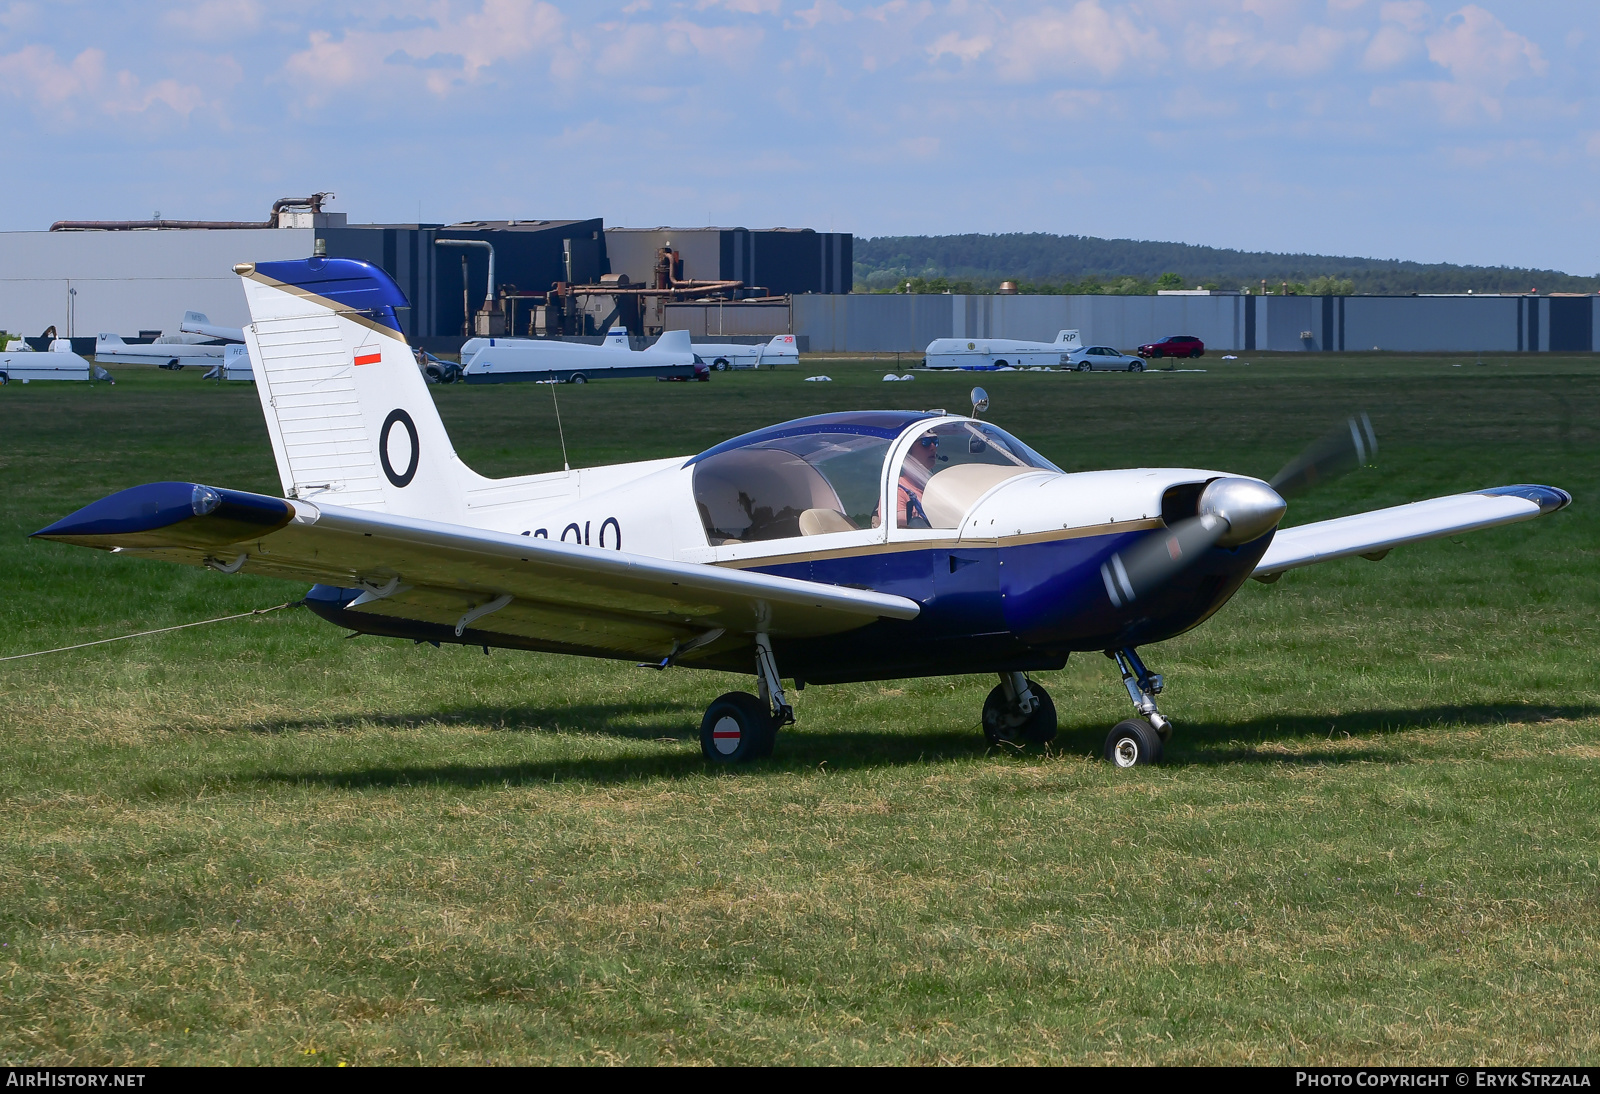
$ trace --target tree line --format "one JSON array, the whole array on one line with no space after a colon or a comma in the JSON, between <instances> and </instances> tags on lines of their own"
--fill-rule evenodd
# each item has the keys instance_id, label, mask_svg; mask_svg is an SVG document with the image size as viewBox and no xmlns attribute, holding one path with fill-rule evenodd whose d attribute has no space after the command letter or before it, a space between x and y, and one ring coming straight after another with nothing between
<instances>
[{"instance_id":1,"label":"tree line","mask_svg":"<svg viewBox=\"0 0 1600 1094\"><path fill-rule=\"evenodd\" d=\"M1004 280L1017 282L1019 293L1148 295L1165 288L1249 289L1253 292L1265 291L1325 295L1479 292L1592 292L1600 290L1600 277L1582 277L1558 271L1507 267L1483 267L1336 256L1250 252L1175 243L1031 233L981 235L857 237L853 242L856 292L993 293Z\"/></svg>"}]
</instances>

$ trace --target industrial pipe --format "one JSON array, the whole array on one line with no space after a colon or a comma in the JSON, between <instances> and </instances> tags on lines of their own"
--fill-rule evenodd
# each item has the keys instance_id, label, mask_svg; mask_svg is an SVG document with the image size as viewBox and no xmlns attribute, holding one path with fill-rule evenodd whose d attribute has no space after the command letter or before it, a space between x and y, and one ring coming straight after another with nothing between
<instances>
[{"instance_id":1,"label":"industrial pipe","mask_svg":"<svg viewBox=\"0 0 1600 1094\"><path fill-rule=\"evenodd\" d=\"M482 248L487 250L489 254L488 263L488 281L484 307L488 310L493 310L495 295L495 255L493 245L487 241L477 240L449 239L434 239L435 246L468 247Z\"/></svg>"},{"instance_id":2,"label":"industrial pipe","mask_svg":"<svg viewBox=\"0 0 1600 1094\"><path fill-rule=\"evenodd\" d=\"M264 222L217 221L190 221L157 219L133 221L59 221L52 224L49 231L130 230L153 229L232 230L278 228L278 215L284 208L307 207L314 213L321 213L323 202L336 196L331 192L318 192L307 198L281 198L274 202L268 220Z\"/></svg>"}]
</instances>

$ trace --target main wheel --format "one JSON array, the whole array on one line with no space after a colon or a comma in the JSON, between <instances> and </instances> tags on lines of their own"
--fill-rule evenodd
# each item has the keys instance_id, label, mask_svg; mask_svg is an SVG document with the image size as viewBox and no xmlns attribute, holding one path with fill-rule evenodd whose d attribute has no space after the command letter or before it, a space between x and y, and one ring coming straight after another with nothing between
<instances>
[{"instance_id":1,"label":"main wheel","mask_svg":"<svg viewBox=\"0 0 1600 1094\"><path fill-rule=\"evenodd\" d=\"M765 703L755 696L740 691L722 695L710 704L702 720L700 738L703 755L707 761L720 764L744 763L770 755L775 741L776 727Z\"/></svg>"},{"instance_id":2,"label":"main wheel","mask_svg":"<svg viewBox=\"0 0 1600 1094\"><path fill-rule=\"evenodd\" d=\"M1160 763L1163 751L1162 739L1155 729L1144 719L1128 719L1117 724L1108 735L1104 748L1104 757L1118 767L1123 768Z\"/></svg>"},{"instance_id":3,"label":"main wheel","mask_svg":"<svg viewBox=\"0 0 1600 1094\"><path fill-rule=\"evenodd\" d=\"M1141 360L1130 362L1129 367L1129 372L1138 372L1142 373L1145 369L1145 363Z\"/></svg>"},{"instance_id":4,"label":"main wheel","mask_svg":"<svg viewBox=\"0 0 1600 1094\"><path fill-rule=\"evenodd\" d=\"M584 374L578 372L571 375L568 382L572 384L586 384L588 381Z\"/></svg>"},{"instance_id":5,"label":"main wheel","mask_svg":"<svg viewBox=\"0 0 1600 1094\"><path fill-rule=\"evenodd\" d=\"M1058 727L1057 713L1051 698L1042 686L1030 679L1029 686L1036 701L1033 711L1025 716L1010 708L1003 687L997 685L985 700L982 715L983 730L986 740L992 745L1004 743L1044 743L1055 739Z\"/></svg>"}]
</instances>

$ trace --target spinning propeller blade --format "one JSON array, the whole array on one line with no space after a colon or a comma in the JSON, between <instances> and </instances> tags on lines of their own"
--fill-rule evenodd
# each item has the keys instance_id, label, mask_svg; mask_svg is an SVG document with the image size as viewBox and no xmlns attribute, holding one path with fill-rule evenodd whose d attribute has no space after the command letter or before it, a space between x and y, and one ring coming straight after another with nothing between
<instances>
[{"instance_id":1,"label":"spinning propeller blade","mask_svg":"<svg viewBox=\"0 0 1600 1094\"><path fill-rule=\"evenodd\" d=\"M1126 606L1163 584L1220 540L1229 530L1229 522L1213 514L1205 514L1179 521L1168 528L1153 532L1125 551L1114 554L1101 568L1101 575L1113 607L1120 608Z\"/></svg>"},{"instance_id":2,"label":"spinning propeller blade","mask_svg":"<svg viewBox=\"0 0 1600 1094\"><path fill-rule=\"evenodd\" d=\"M1197 516L1177 521L1169 527L1152 533L1126 550L1113 555L1101 568L1102 581L1114 608L1124 608L1167 582L1215 545L1235 546L1253 541L1278 524L1287 509L1284 498L1332 480L1371 462L1377 451L1377 439L1368 415L1361 412L1306 448L1265 485L1258 480L1227 477L1211 481L1199 497Z\"/></svg>"},{"instance_id":3,"label":"spinning propeller blade","mask_svg":"<svg viewBox=\"0 0 1600 1094\"><path fill-rule=\"evenodd\" d=\"M1330 481L1371 462L1377 454L1377 440L1368 415L1363 412L1350 418L1343 424L1307 447L1272 478L1269 483L1281 496L1290 497L1320 483Z\"/></svg>"}]
</instances>

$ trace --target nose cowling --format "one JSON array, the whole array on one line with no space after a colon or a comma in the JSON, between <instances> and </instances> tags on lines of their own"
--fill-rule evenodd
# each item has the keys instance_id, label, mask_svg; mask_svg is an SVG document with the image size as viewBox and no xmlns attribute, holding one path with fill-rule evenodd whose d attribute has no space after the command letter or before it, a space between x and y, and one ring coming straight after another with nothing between
<instances>
[{"instance_id":1,"label":"nose cowling","mask_svg":"<svg viewBox=\"0 0 1600 1094\"><path fill-rule=\"evenodd\" d=\"M1227 522L1227 530L1215 541L1222 546L1232 547L1250 542L1276 527L1287 511L1287 503L1272 487L1259 480L1225 476L1210 482L1202 493L1198 505L1198 515L1218 517Z\"/></svg>"}]
</instances>

